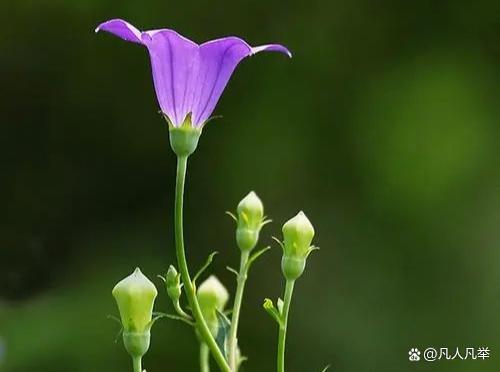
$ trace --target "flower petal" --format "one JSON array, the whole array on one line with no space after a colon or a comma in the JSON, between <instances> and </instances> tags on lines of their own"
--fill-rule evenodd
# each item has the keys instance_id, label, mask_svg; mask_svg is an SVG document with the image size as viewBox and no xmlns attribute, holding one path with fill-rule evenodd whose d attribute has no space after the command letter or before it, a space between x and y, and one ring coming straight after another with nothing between
<instances>
[{"instance_id":1,"label":"flower petal","mask_svg":"<svg viewBox=\"0 0 500 372\"><path fill-rule=\"evenodd\" d=\"M292 54L287 48L282 45L278 44L267 44L269 45L264 45L260 46L252 47L252 54L256 54L262 51L278 52L282 53L286 55L290 58L292 58Z\"/></svg>"},{"instance_id":2,"label":"flower petal","mask_svg":"<svg viewBox=\"0 0 500 372\"><path fill-rule=\"evenodd\" d=\"M178 126L182 124L187 115L191 112L191 105L193 94L196 89L195 82L199 68L199 48L197 44L182 36L172 30L165 29L161 30L149 31L143 34L143 43L148 49L151 61L154 83L158 101L161 109L169 118L174 126Z\"/></svg>"},{"instance_id":3,"label":"flower petal","mask_svg":"<svg viewBox=\"0 0 500 372\"><path fill-rule=\"evenodd\" d=\"M272 44L252 47L242 39L235 37L227 37L207 42L199 45L170 29L161 29L142 32L126 21L119 19L114 19L101 24L96 28L96 32L103 31L108 32L124 40L146 46L149 52L152 68L154 85L159 105L163 113L167 115L174 126L181 126L188 114L192 114L192 125L198 127L204 124L210 117L231 76L239 62L246 57L264 51L271 51L283 53L291 57L290 51L282 45Z\"/></svg>"},{"instance_id":4,"label":"flower petal","mask_svg":"<svg viewBox=\"0 0 500 372\"><path fill-rule=\"evenodd\" d=\"M124 20L118 19L114 19L100 24L95 30L96 33L100 31L104 31L112 34L126 41L142 44L141 37L141 32L132 25Z\"/></svg>"},{"instance_id":5,"label":"flower petal","mask_svg":"<svg viewBox=\"0 0 500 372\"><path fill-rule=\"evenodd\" d=\"M199 74L196 85L197 87L195 98L193 102L193 125L198 126L202 125L211 115L220 97L237 65L244 58L262 51L275 51L284 53L291 57L291 54L285 47L275 44L268 45L252 48L242 39L235 37L227 37L218 40L210 41L200 45L200 67Z\"/></svg>"}]
</instances>

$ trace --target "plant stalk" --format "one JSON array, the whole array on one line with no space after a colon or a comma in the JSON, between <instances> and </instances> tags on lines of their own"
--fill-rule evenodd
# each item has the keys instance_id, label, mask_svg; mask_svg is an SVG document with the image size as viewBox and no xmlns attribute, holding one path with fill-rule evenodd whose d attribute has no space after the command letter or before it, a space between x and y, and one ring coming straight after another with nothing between
<instances>
[{"instance_id":1,"label":"plant stalk","mask_svg":"<svg viewBox=\"0 0 500 372\"><path fill-rule=\"evenodd\" d=\"M239 274L238 274L236 291L231 320L231 325L228 343L229 347L229 364L231 371L236 372L238 363L237 358L237 353L238 341L237 336L240 313L244 291L248 273L248 260L250 251L242 251L241 256Z\"/></svg>"},{"instance_id":2,"label":"plant stalk","mask_svg":"<svg viewBox=\"0 0 500 372\"><path fill-rule=\"evenodd\" d=\"M277 369L278 372L285 372L285 357L286 339L288 319L289 311L293 293L294 286L295 280L287 280L286 282L282 314L281 313L282 324L280 325L278 343Z\"/></svg>"},{"instance_id":3,"label":"plant stalk","mask_svg":"<svg viewBox=\"0 0 500 372\"><path fill-rule=\"evenodd\" d=\"M210 364L209 360L210 356L210 351L206 344L204 342L200 342L200 372L210 372Z\"/></svg>"},{"instance_id":4,"label":"plant stalk","mask_svg":"<svg viewBox=\"0 0 500 372\"><path fill-rule=\"evenodd\" d=\"M196 327L202 339L209 349L222 372L231 372L230 368L210 331L202 314L196 295L195 289L190 276L185 253L183 227L183 205L185 182L188 156L178 156L177 161L177 170L175 194L175 234L176 252L178 264L184 289L196 323Z\"/></svg>"},{"instance_id":5,"label":"plant stalk","mask_svg":"<svg viewBox=\"0 0 500 372\"><path fill-rule=\"evenodd\" d=\"M142 362L140 357L133 357L133 371L136 372L142 372Z\"/></svg>"}]
</instances>

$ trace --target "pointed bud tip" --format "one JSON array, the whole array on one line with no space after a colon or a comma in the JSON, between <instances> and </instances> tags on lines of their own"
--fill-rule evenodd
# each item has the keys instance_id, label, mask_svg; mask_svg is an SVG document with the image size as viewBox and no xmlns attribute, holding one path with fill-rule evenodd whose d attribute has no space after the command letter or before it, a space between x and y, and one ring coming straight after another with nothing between
<instances>
[{"instance_id":1,"label":"pointed bud tip","mask_svg":"<svg viewBox=\"0 0 500 372\"><path fill-rule=\"evenodd\" d=\"M264 211L264 207L262 201L254 191L251 191L240 201L237 207L237 212L240 219L242 218L241 214L245 214L247 221L245 221L253 226L258 226L262 221Z\"/></svg>"},{"instance_id":2,"label":"pointed bud tip","mask_svg":"<svg viewBox=\"0 0 500 372\"><path fill-rule=\"evenodd\" d=\"M314 236L314 228L312 224L309 219L303 211L301 210L292 218L286 222L283 226L283 233L284 231L292 229L297 230L301 230L304 232L308 232Z\"/></svg>"},{"instance_id":3,"label":"pointed bud tip","mask_svg":"<svg viewBox=\"0 0 500 372\"><path fill-rule=\"evenodd\" d=\"M246 205L250 206L255 205L262 205L262 201L254 191L250 191L240 202L238 206L238 208L242 208L246 206Z\"/></svg>"},{"instance_id":4,"label":"pointed bud tip","mask_svg":"<svg viewBox=\"0 0 500 372\"><path fill-rule=\"evenodd\" d=\"M213 303L219 310L223 310L226 304L229 299L229 294L227 290L223 284L219 280L215 275L211 275L200 285L197 292L198 298L203 298L207 300L202 302Z\"/></svg>"}]
</instances>

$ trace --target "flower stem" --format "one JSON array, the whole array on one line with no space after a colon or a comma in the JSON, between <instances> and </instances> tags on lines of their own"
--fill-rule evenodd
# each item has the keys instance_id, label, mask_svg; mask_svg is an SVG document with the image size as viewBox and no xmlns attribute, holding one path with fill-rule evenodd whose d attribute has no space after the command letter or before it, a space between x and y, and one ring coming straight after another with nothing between
<instances>
[{"instance_id":1,"label":"flower stem","mask_svg":"<svg viewBox=\"0 0 500 372\"><path fill-rule=\"evenodd\" d=\"M239 274L238 274L236 291L231 320L231 325L228 342L229 348L229 364L232 372L236 372L238 363L237 358L237 347L238 341L237 336L239 319L245 285L247 277L248 271L247 265L250 251L242 251L241 256Z\"/></svg>"},{"instance_id":2,"label":"flower stem","mask_svg":"<svg viewBox=\"0 0 500 372\"><path fill-rule=\"evenodd\" d=\"M200 372L210 372L210 365L209 363L210 351L206 344L204 342L200 342Z\"/></svg>"},{"instance_id":3,"label":"flower stem","mask_svg":"<svg viewBox=\"0 0 500 372\"><path fill-rule=\"evenodd\" d=\"M142 372L142 362L140 357L133 357L133 371L136 372Z\"/></svg>"},{"instance_id":4,"label":"flower stem","mask_svg":"<svg viewBox=\"0 0 500 372\"><path fill-rule=\"evenodd\" d=\"M285 372L285 357L286 339L287 327L289 311L293 293L294 286L295 280L287 280L286 283L285 290L283 307L281 315L282 323L279 330L278 348L277 365L277 372Z\"/></svg>"},{"instance_id":5,"label":"flower stem","mask_svg":"<svg viewBox=\"0 0 500 372\"><path fill-rule=\"evenodd\" d=\"M187 299L192 310L193 316L196 322L196 327L202 339L210 350L214 358L222 372L231 372L230 368L209 329L203 316L196 296L195 289L190 276L187 263L184 246L183 225L183 207L184 191L188 156L178 156L177 167L176 187L175 192L175 233L176 251L178 264Z\"/></svg>"}]
</instances>

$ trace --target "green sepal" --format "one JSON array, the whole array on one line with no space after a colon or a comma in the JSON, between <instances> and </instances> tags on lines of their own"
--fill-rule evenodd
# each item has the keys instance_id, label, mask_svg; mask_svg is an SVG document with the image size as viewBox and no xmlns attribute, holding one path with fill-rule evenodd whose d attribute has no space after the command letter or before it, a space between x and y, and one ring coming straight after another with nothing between
<instances>
[{"instance_id":1,"label":"green sepal","mask_svg":"<svg viewBox=\"0 0 500 372\"><path fill-rule=\"evenodd\" d=\"M279 244L283 251L284 251L284 245L282 241L276 237L274 236L272 236L272 239Z\"/></svg>"},{"instance_id":2,"label":"green sepal","mask_svg":"<svg viewBox=\"0 0 500 372\"><path fill-rule=\"evenodd\" d=\"M205 263L198 271L192 280L193 284L195 284L197 279L202 275L205 270L209 267L213 260L214 256L218 254L218 252L217 251L213 251L208 257Z\"/></svg>"},{"instance_id":3,"label":"green sepal","mask_svg":"<svg viewBox=\"0 0 500 372\"><path fill-rule=\"evenodd\" d=\"M248 357L244 356L239 356L237 362L237 370L239 371L240 368L243 363L248 360Z\"/></svg>"},{"instance_id":4,"label":"green sepal","mask_svg":"<svg viewBox=\"0 0 500 372\"><path fill-rule=\"evenodd\" d=\"M114 344L115 343L117 343L119 339L122 334L124 329L122 324L120 318L117 317L113 315L107 315L107 318L116 321L120 326L120 328L115 338Z\"/></svg>"},{"instance_id":5,"label":"green sepal","mask_svg":"<svg viewBox=\"0 0 500 372\"><path fill-rule=\"evenodd\" d=\"M280 327L284 326L283 325L281 314L279 310L275 307L272 300L268 298L266 298L263 303L263 307L270 316L277 322Z\"/></svg>"},{"instance_id":6,"label":"green sepal","mask_svg":"<svg viewBox=\"0 0 500 372\"><path fill-rule=\"evenodd\" d=\"M199 128L193 127L191 123L191 114L188 114L182 125L177 127L173 126L171 122L166 118L169 125L169 134L170 144L172 149L177 156L181 157L185 157L191 155L196 149L203 129Z\"/></svg>"},{"instance_id":7,"label":"green sepal","mask_svg":"<svg viewBox=\"0 0 500 372\"><path fill-rule=\"evenodd\" d=\"M231 323L228 317L222 312L216 309L216 314L218 322L218 326L217 333L215 340L225 358L227 359L226 346L226 342L229 335L230 330L231 326Z\"/></svg>"},{"instance_id":8,"label":"green sepal","mask_svg":"<svg viewBox=\"0 0 500 372\"><path fill-rule=\"evenodd\" d=\"M232 212L228 211L226 211L225 214L232 218L237 224L238 220L236 216Z\"/></svg>"},{"instance_id":9,"label":"green sepal","mask_svg":"<svg viewBox=\"0 0 500 372\"><path fill-rule=\"evenodd\" d=\"M313 245L311 246L310 246L307 253L306 258L314 251L316 251L320 250L320 247L318 247Z\"/></svg>"},{"instance_id":10,"label":"green sepal","mask_svg":"<svg viewBox=\"0 0 500 372\"><path fill-rule=\"evenodd\" d=\"M236 277L239 277L239 274L237 270L229 266L226 266L226 269L230 272L236 275Z\"/></svg>"}]
</instances>

